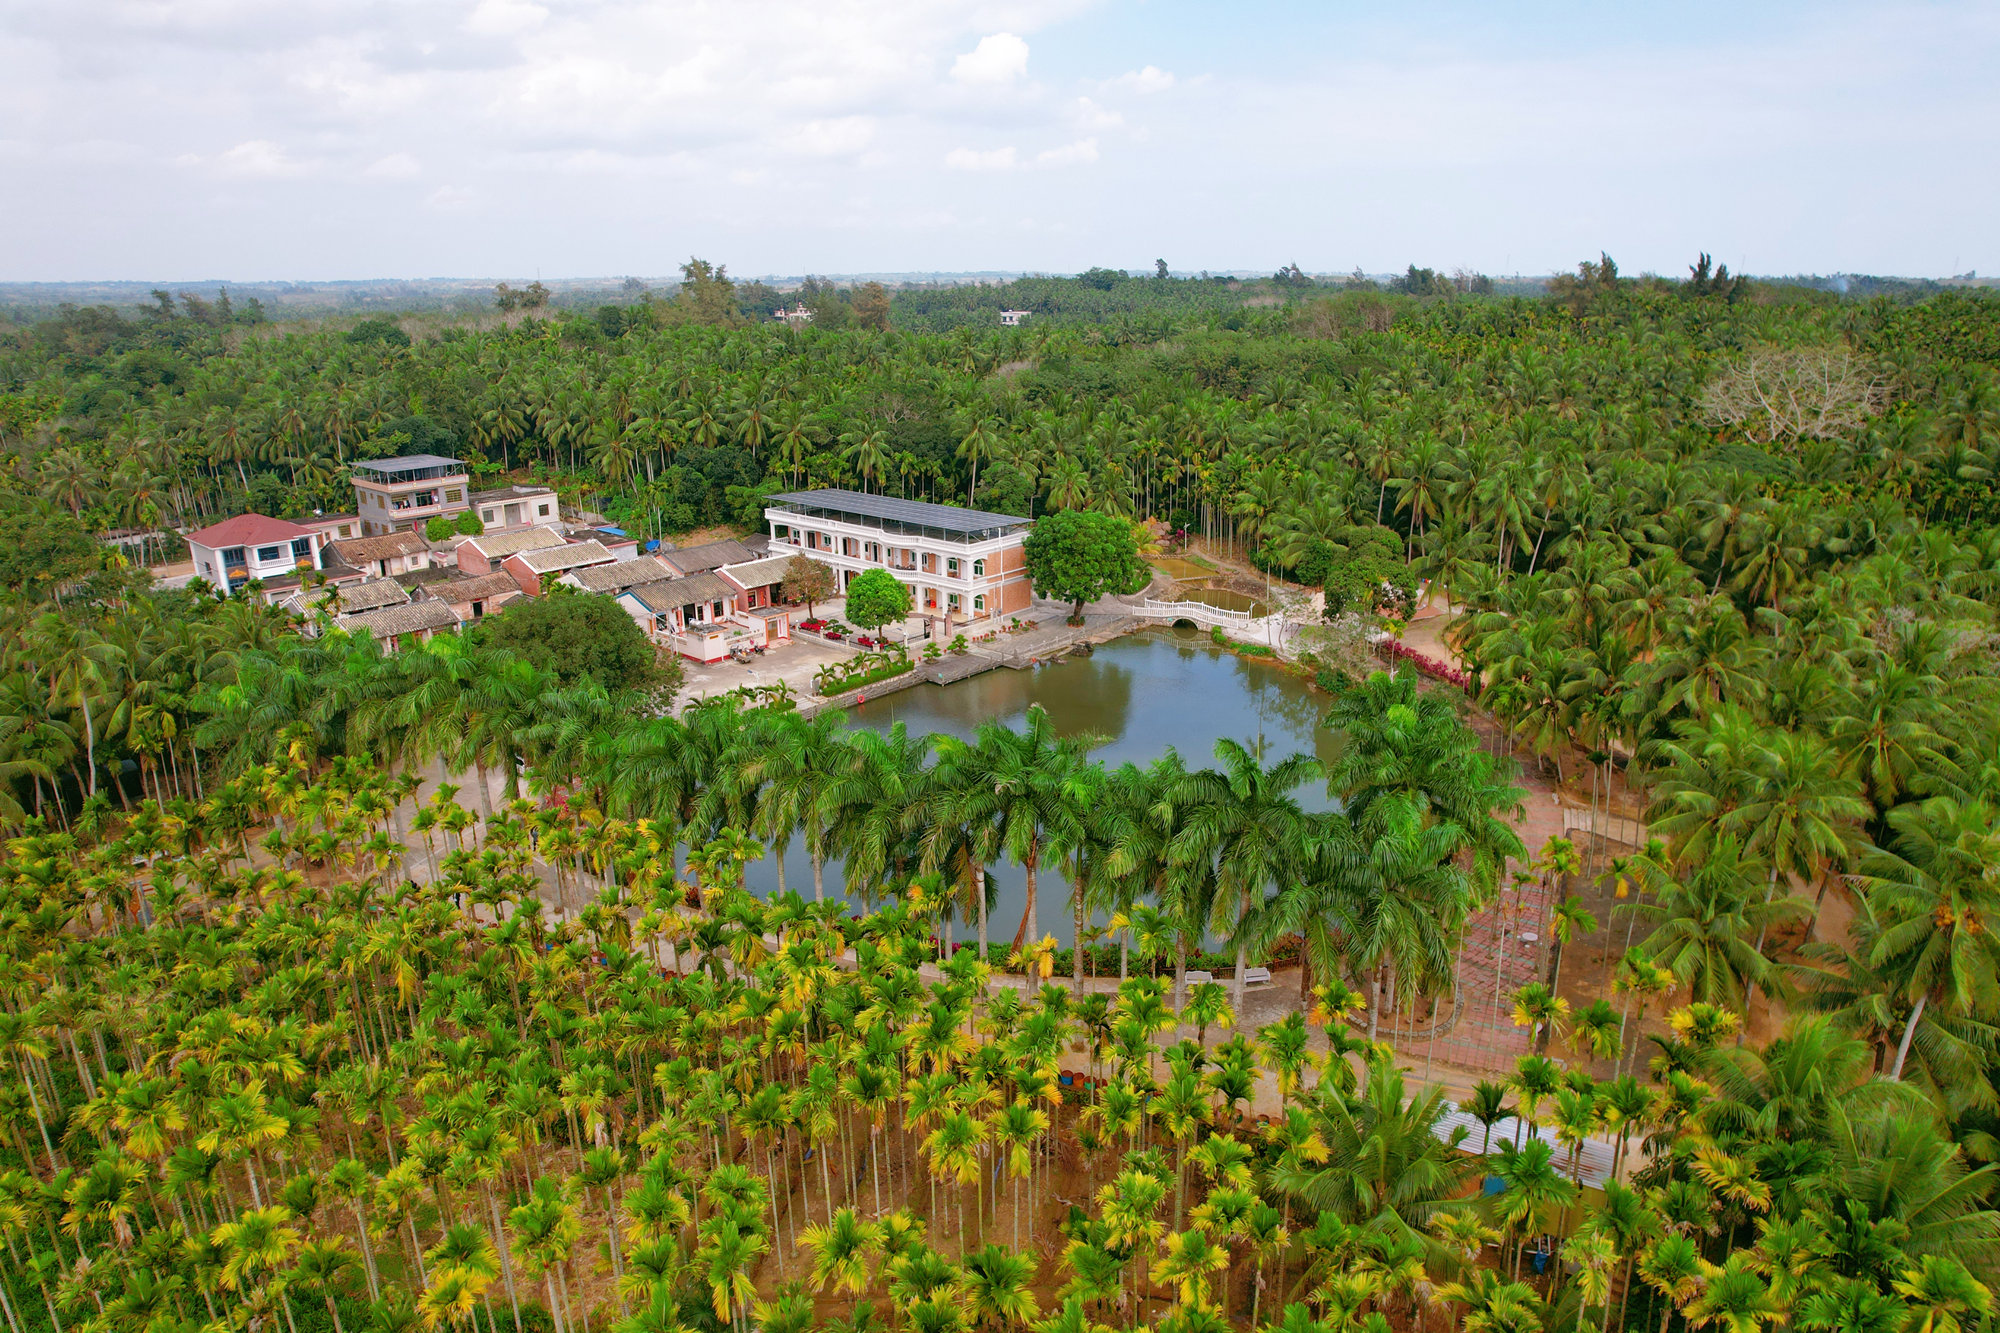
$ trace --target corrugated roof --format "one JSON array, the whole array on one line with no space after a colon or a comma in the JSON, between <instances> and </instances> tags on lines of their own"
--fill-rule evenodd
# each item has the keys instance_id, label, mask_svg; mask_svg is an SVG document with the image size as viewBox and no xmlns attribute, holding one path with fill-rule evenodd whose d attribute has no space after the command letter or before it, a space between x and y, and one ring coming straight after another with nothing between
<instances>
[{"instance_id":1,"label":"corrugated roof","mask_svg":"<svg viewBox=\"0 0 2000 1333\"><path fill-rule=\"evenodd\" d=\"M640 585L627 591L650 609L656 612L698 603L735 598L741 591L714 573L700 573L681 578Z\"/></svg>"},{"instance_id":2,"label":"corrugated roof","mask_svg":"<svg viewBox=\"0 0 2000 1333\"><path fill-rule=\"evenodd\" d=\"M187 534L186 541L214 549L284 542L314 535L312 530L287 521L255 513L245 513Z\"/></svg>"},{"instance_id":3,"label":"corrugated roof","mask_svg":"<svg viewBox=\"0 0 2000 1333\"><path fill-rule=\"evenodd\" d=\"M595 593L613 593L634 586L673 578L675 573L655 557L647 556L635 559L575 569L562 576L567 580L572 580L584 590Z\"/></svg>"},{"instance_id":4,"label":"corrugated roof","mask_svg":"<svg viewBox=\"0 0 2000 1333\"><path fill-rule=\"evenodd\" d=\"M710 571L725 565L747 562L756 559L758 554L734 539L725 539L695 546L660 552L658 557L681 576Z\"/></svg>"},{"instance_id":5,"label":"corrugated roof","mask_svg":"<svg viewBox=\"0 0 2000 1333\"><path fill-rule=\"evenodd\" d=\"M550 528L538 527L514 532L468 538L466 540L490 560L502 558L525 551L549 548L565 544L561 535Z\"/></svg>"},{"instance_id":6,"label":"corrugated roof","mask_svg":"<svg viewBox=\"0 0 2000 1333\"><path fill-rule=\"evenodd\" d=\"M516 557L529 569L539 574L572 569L579 566L612 562L616 558L599 542L592 540L545 549L517 553Z\"/></svg>"},{"instance_id":7,"label":"corrugated roof","mask_svg":"<svg viewBox=\"0 0 2000 1333\"><path fill-rule=\"evenodd\" d=\"M725 566L718 571L746 589L781 583L792 557L788 555L774 556L744 564Z\"/></svg>"},{"instance_id":8,"label":"corrugated roof","mask_svg":"<svg viewBox=\"0 0 2000 1333\"><path fill-rule=\"evenodd\" d=\"M811 491L775 494L772 503L795 505L864 518L891 521L963 534L977 533L1020 526L1032 522L1028 517L967 509L838 489L825 488Z\"/></svg>"},{"instance_id":9,"label":"corrugated roof","mask_svg":"<svg viewBox=\"0 0 2000 1333\"><path fill-rule=\"evenodd\" d=\"M339 625L352 632L367 631L381 639L427 630L456 629L461 622L450 604L427 597L401 606L339 617Z\"/></svg>"}]
</instances>

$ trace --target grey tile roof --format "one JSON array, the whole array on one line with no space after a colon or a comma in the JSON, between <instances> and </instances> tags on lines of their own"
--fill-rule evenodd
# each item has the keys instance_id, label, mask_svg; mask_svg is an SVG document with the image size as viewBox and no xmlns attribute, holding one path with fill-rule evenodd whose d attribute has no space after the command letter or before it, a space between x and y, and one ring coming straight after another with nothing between
<instances>
[{"instance_id":1,"label":"grey tile roof","mask_svg":"<svg viewBox=\"0 0 2000 1333\"><path fill-rule=\"evenodd\" d=\"M550 548L565 544L562 536L551 528L537 527L513 532L482 536L465 539L490 560L499 559L525 551Z\"/></svg>"},{"instance_id":2,"label":"grey tile roof","mask_svg":"<svg viewBox=\"0 0 2000 1333\"><path fill-rule=\"evenodd\" d=\"M571 543L549 548L518 553L518 559L529 569L538 574L569 570L579 566L612 562L616 558L599 541L592 540L578 543Z\"/></svg>"},{"instance_id":3,"label":"grey tile roof","mask_svg":"<svg viewBox=\"0 0 2000 1333\"><path fill-rule=\"evenodd\" d=\"M486 599L509 593L521 593L520 585L511 574L502 571L468 578L457 578L430 586L427 590L431 596L455 605Z\"/></svg>"},{"instance_id":4,"label":"grey tile roof","mask_svg":"<svg viewBox=\"0 0 2000 1333\"><path fill-rule=\"evenodd\" d=\"M657 612L692 604L730 599L740 595L740 590L715 574L704 572L681 578L640 585L627 590L646 606Z\"/></svg>"},{"instance_id":5,"label":"grey tile roof","mask_svg":"<svg viewBox=\"0 0 2000 1333\"><path fill-rule=\"evenodd\" d=\"M791 559L791 555L779 555L743 564L724 566L718 572L746 588L754 588L782 582Z\"/></svg>"},{"instance_id":6,"label":"grey tile roof","mask_svg":"<svg viewBox=\"0 0 2000 1333\"><path fill-rule=\"evenodd\" d=\"M428 597L400 606L339 617L339 625L351 632L368 631L380 640L425 630L458 629L460 621L452 607L446 603Z\"/></svg>"},{"instance_id":7,"label":"grey tile roof","mask_svg":"<svg viewBox=\"0 0 2000 1333\"><path fill-rule=\"evenodd\" d=\"M626 588L673 578L674 572L655 557L646 556L635 559L575 569L568 572L564 577L575 581L583 590L595 593L615 593Z\"/></svg>"},{"instance_id":8,"label":"grey tile roof","mask_svg":"<svg viewBox=\"0 0 2000 1333\"><path fill-rule=\"evenodd\" d=\"M735 539L725 539L695 546L658 552L659 558L674 571L683 576L713 570L722 566L754 560L759 554Z\"/></svg>"},{"instance_id":9,"label":"grey tile roof","mask_svg":"<svg viewBox=\"0 0 2000 1333\"><path fill-rule=\"evenodd\" d=\"M357 566L361 563L414 554L429 549L427 541L415 531L400 531L392 533L337 541L332 544L333 550L347 564Z\"/></svg>"},{"instance_id":10,"label":"grey tile roof","mask_svg":"<svg viewBox=\"0 0 2000 1333\"><path fill-rule=\"evenodd\" d=\"M407 603L409 599L408 589L394 580L378 578L340 588L337 592L337 605L342 613L357 613Z\"/></svg>"}]
</instances>

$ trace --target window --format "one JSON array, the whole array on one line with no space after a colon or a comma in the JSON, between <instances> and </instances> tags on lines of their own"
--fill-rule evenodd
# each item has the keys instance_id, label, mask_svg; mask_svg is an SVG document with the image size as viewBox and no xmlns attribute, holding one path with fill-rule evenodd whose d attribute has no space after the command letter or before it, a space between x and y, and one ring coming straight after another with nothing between
<instances>
[{"instance_id":1,"label":"window","mask_svg":"<svg viewBox=\"0 0 2000 1333\"><path fill-rule=\"evenodd\" d=\"M224 565L242 565L246 563L245 548L241 547L224 548L222 554Z\"/></svg>"},{"instance_id":2,"label":"window","mask_svg":"<svg viewBox=\"0 0 2000 1333\"><path fill-rule=\"evenodd\" d=\"M972 573L975 578L984 577L986 572L986 562L984 558L974 559L972 566Z\"/></svg>"},{"instance_id":3,"label":"window","mask_svg":"<svg viewBox=\"0 0 2000 1333\"><path fill-rule=\"evenodd\" d=\"M724 616L724 604L720 601L715 601L712 605L712 619L719 620Z\"/></svg>"},{"instance_id":4,"label":"window","mask_svg":"<svg viewBox=\"0 0 2000 1333\"><path fill-rule=\"evenodd\" d=\"M956 593L951 593L947 595L947 610L956 611L960 608L960 595Z\"/></svg>"},{"instance_id":5,"label":"window","mask_svg":"<svg viewBox=\"0 0 2000 1333\"><path fill-rule=\"evenodd\" d=\"M984 611L986 608L986 598L984 594L974 595L973 602L973 607L975 611Z\"/></svg>"},{"instance_id":6,"label":"window","mask_svg":"<svg viewBox=\"0 0 2000 1333\"><path fill-rule=\"evenodd\" d=\"M544 503L538 505L538 516L543 517L548 517L550 512L548 504Z\"/></svg>"},{"instance_id":7,"label":"window","mask_svg":"<svg viewBox=\"0 0 2000 1333\"><path fill-rule=\"evenodd\" d=\"M495 511L492 509L486 509L481 512L482 522L489 524L495 522Z\"/></svg>"},{"instance_id":8,"label":"window","mask_svg":"<svg viewBox=\"0 0 2000 1333\"><path fill-rule=\"evenodd\" d=\"M445 492L445 498L447 502L455 503L463 501L463 493L461 489L447 489Z\"/></svg>"},{"instance_id":9,"label":"window","mask_svg":"<svg viewBox=\"0 0 2000 1333\"><path fill-rule=\"evenodd\" d=\"M947 566L946 571L949 577L958 577L960 569L960 560L957 558L948 558L946 564Z\"/></svg>"},{"instance_id":10,"label":"window","mask_svg":"<svg viewBox=\"0 0 2000 1333\"><path fill-rule=\"evenodd\" d=\"M257 554L257 560L260 564L280 561L283 557L285 547L277 545L258 547Z\"/></svg>"},{"instance_id":11,"label":"window","mask_svg":"<svg viewBox=\"0 0 2000 1333\"><path fill-rule=\"evenodd\" d=\"M310 538L303 538L292 541L292 553L295 560L301 560L310 561L312 557L312 544Z\"/></svg>"},{"instance_id":12,"label":"window","mask_svg":"<svg viewBox=\"0 0 2000 1333\"><path fill-rule=\"evenodd\" d=\"M338 536L343 539L351 537L351 525L347 524L341 524L338 528Z\"/></svg>"}]
</instances>

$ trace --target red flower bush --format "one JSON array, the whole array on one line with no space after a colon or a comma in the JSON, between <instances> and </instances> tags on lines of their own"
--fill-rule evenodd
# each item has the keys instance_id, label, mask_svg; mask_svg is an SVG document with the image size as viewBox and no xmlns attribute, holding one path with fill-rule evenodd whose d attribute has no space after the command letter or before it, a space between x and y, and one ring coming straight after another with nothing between
<instances>
[{"instance_id":1,"label":"red flower bush","mask_svg":"<svg viewBox=\"0 0 2000 1333\"><path fill-rule=\"evenodd\" d=\"M1462 689L1471 689L1472 679L1467 673L1448 663L1439 661L1415 650L1401 640L1390 639L1385 642L1391 656L1408 662L1424 675Z\"/></svg>"}]
</instances>

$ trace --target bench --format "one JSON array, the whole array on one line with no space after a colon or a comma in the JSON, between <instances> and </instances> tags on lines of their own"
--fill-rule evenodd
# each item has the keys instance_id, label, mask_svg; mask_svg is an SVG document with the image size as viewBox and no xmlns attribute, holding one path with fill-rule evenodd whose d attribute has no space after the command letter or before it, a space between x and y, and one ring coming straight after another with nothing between
<instances>
[{"instance_id":1,"label":"bench","mask_svg":"<svg viewBox=\"0 0 2000 1333\"><path fill-rule=\"evenodd\" d=\"M1272 975L1269 969L1265 967L1245 967L1242 980L1245 986L1272 984Z\"/></svg>"},{"instance_id":2,"label":"bench","mask_svg":"<svg viewBox=\"0 0 2000 1333\"><path fill-rule=\"evenodd\" d=\"M1191 969L1185 972L1185 983L1190 986L1200 983L1208 983L1213 981L1212 973L1208 971Z\"/></svg>"}]
</instances>

